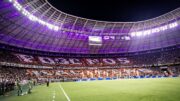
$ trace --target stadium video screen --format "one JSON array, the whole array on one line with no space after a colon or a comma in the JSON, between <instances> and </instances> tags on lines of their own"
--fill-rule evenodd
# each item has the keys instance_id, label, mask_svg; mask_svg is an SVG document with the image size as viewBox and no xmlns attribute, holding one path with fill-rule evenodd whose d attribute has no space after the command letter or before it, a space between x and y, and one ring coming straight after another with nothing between
<instances>
[{"instance_id":1,"label":"stadium video screen","mask_svg":"<svg viewBox=\"0 0 180 101\"><path fill-rule=\"evenodd\" d=\"M89 36L88 41L89 39L89 45L92 46L101 46L102 44L102 37L100 36Z\"/></svg>"}]
</instances>

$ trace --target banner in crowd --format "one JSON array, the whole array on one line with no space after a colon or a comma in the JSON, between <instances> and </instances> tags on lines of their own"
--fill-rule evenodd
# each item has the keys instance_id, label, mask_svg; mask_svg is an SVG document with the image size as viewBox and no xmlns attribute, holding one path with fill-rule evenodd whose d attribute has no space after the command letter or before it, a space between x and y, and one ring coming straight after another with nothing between
<instances>
[{"instance_id":1,"label":"banner in crowd","mask_svg":"<svg viewBox=\"0 0 180 101\"><path fill-rule=\"evenodd\" d=\"M20 61L24 63L31 63L29 64L35 63L39 64L56 65L66 65L83 66L106 66L110 65L108 66L123 65L130 64L130 60L129 60L126 58L70 58L54 57L49 57L35 56L20 54L15 54L13 55L17 56Z\"/></svg>"}]
</instances>

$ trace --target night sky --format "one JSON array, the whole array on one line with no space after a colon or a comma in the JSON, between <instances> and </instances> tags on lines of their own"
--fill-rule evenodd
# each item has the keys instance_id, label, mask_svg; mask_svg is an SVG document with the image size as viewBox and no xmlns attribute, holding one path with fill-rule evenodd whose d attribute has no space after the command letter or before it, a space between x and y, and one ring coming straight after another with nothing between
<instances>
[{"instance_id":1,"label":"night sky","mask_svg":"<svg viewBox=\"0 0 180 101\"><path fill-rule=\"evenodd\" d=\"M107 21L121 21L125 22L132 21L136 21L145 20L156 17L163 14L180 7L180 0L48 0L51 4L60 10L69 14L91 19Z\"/></svg>"}]
</instances>

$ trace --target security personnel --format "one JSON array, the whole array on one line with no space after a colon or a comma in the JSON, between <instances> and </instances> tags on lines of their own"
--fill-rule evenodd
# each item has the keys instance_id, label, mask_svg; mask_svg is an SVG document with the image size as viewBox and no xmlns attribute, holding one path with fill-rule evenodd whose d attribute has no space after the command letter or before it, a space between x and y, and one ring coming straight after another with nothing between
<instances>
[{"instance_id":1,"label":"security personnel","mask_svg":"<svg viewBox=\"0 0 180 101\"><path fill-rule=\"evenodd\" d=\"M2 95L2 82L0 82L0 95Z\"/></svg>"},{"instance_id":2,"label":"security personnel","mask_svg":"<svg viewBox=\"0 0 180 101\"><path fill-rule=\"evenodd\" d=\"M22 87L19 80L17 82L17 86L18 91L17 94L18 92L18 96L22 95Z\"/></svg>"}]
</instances>

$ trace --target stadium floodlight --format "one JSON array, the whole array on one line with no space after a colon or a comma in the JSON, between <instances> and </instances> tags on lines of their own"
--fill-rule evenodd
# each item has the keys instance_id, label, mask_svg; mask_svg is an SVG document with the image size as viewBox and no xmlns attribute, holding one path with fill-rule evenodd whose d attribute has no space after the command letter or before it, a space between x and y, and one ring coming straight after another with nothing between
<instances>
[{"instance_id":1,"label":"stadium floodlight","mask_svg":"<svg viewBox=\"0 0 180 101\"><path fill-rule=\"evenodd\" d=\"M170 24L159 27L151 29L145 30L146 31L132 32L130 33L131 37L133 37L137 36L137 37L149 35L153 33L156 33L167 30L168 29L174 28L178 26L178 23L176 22L172 22L174 23L170 23Z\"/></svg>"},{"instance_id":2,"label":"stadium floodlight","mask_svg":"<svg viewBox=\"0 0 180 101\"><path fill-rule=\"evenodd\" d=\"M57 31L59 30L59 27L55 26L54 25L54 30Z\"/></svg>"},{"instance_id":3,"label":"stadium floodlight","mask_svg":"<svg viewBox=\"0 0 180 101\"><path fill-rule=\"evenodd\" d=\"M174 24L176 28L178 25L178 23L176 22Z\"/></svg>"},{"instance_id":4,"label":"stadium floodlight","mask_svg":"<svg viewBox=\"0 0 180 101\"><path fill-rule=\"evenodd\" d=\"M168 29L167 25L160 27L160 31L161 29L163 31Z\"/></svg>"},{"instance_id":5,"label":"stadium floodlight","mask_svg":"<svg viewBox=\"0 0 180 101\"><path fill-rule=\"evenodd\" d=\"M28 18L32 21L37 21L38 18L33 15L29 15Z\"/></svg>"},{"instance_id":6,"label":"stadium floodlight","mask_svg":"<svg viewBox=\"0 0 180 101\"><path fill-rule=\"evenodd\" d=\"M131 36L132 37L136 36L136 32L133 32L130 34Z\"/></svg>"},{"instance_id":7,"label":"stadium floodlight","mask_svg":"<svg viewBox=\"0 0 180 101\"><path fill-rule=\"evenodd\" d=\"M47 27L50 29L53 29L54 26L51 24L47 23Z\"/></svg>"},{"instance_id":8,"label":"stadium floodlight","mask_svg":"<svg viewBox=\"0 0 180 101\"><path fill-rule=\"evenodd\" d=\"M16 1L15 0L13 5L19 12L22 8L22 6Z\"/></svg>"},{"instance_id":9,"label":"stadium floodlight","mask_svg":"<svg viewBox=\"0 0 180 101\"><path fill-rule=\"evenodd\" d=\"M30 15L30 14L27 10L23 9L22 12L22 14L26 16Z\"/></svg>"},{"instance_id":10,"label":"stadium floodlight","mask_svg":"<svg viewBox=\"0 0 180 101\"><path fill-rule=\"evenodd\" d=\"M173 28L177 26L178 26L177 22L175 22L170 24L169 23L169 28Z\"/></svg>"},{"instance_id":11,"label":"stadium floodlight","mask_svg":"<svg viewBox=\"0 0 180 101\"><path fill-rule=\"evenodd\" d=\"M38 19L38 22L43 25L46 25L46 22L42 20Z\"/></svg>"},{"instance_id":12,"label":"stadium floodlight","mask_svg":"<svg viewBox=\"0 0 180 101\"><path fill-rule=\"evenodd\" d=\"M155 28L151 30L152 33L156 33L161 31L160 30L159 28Z\"/></svg>"},{"instance_id":13,"label":"stadium floodlight","mask_svg":"<svg viewBox=\"0 0 180 101\"><path fill-rule=\"evenodd\" d=\"M51 24L40 19L29 12L24 8L22 8L24 7L20 5L17 0L9 0L9 2L11 2L15 8L19 11L30 20L36 22L37 22L42 25L46 25L49 29L56 31L60 30L59 29L59 27L55 25Z\"/></svg>"},{"instance_id":14,"label":"stadium floodlight","mask_svg":"<svg viewBox=\"0 0 180 101\"><path fill-rule=\"evenodd\" d=\"M140 31L138 32L136 32L136 36L142 36L144 34Z\"/></svg>"},{"instance_id":15,"label":"stadium floodlight","mask_svg":"<svg viewBox=\"0 0 180 101\"><path fill-rule=\"evenodd\" d=\"M144 36L149 35L151 34L151 30L146 30L142 32L144 33L143 34Z\"/></svg>"},{"instance_id":16,"label":"stadium floodlight","mask_svg":"<svg viewBox=\"0 0 180 101\"><path fill-rule=\"evenodd\" d=\"M126 40L130 40L131 38L128 36L124 36L125 41Z\"/></svg>"},{"instance_id":17,"label":"stadium floodlight","mask_svg":"<svg viewBox=\"0 0 180 101\"><path fill-rule=\"evenodd\" d=\"M151 29L152 34L153 33L157 32L156 31L155 27L154 29Z\"/></svg>"},{"instance_id":18,"label":"stadium floodlight","mask_svg":"<svg viewBox=\"0 0 180 101\"><path fill-rule=\"evenodd\" d=\"M121 39L124 40L125 40L125 37L127 36L122 36Z\"/></svg>"},{"instance_id":19,"label":"stadium floodlight","mask_svg":"<svg viewBox=\"0 0 180 101\"><path fill-rule=\"evenodd\" d=\"M160 32L160 28L156 28L155 31L156 29L156 33Z\"/></svg>"}]
</instances>

